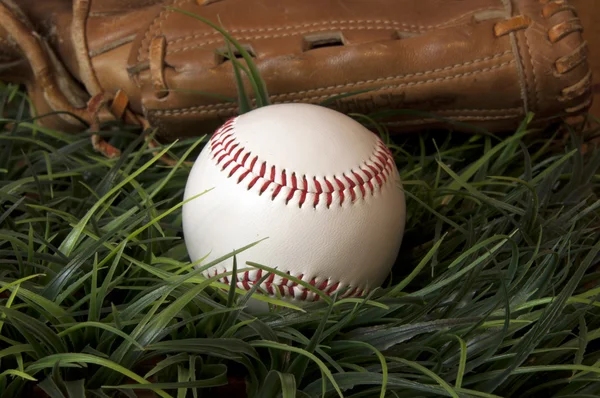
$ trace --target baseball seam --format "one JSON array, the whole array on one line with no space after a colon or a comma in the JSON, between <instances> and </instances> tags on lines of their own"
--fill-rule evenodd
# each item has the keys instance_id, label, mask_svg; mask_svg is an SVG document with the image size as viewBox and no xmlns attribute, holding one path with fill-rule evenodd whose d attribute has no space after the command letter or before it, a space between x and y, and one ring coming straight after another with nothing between
<instances>
[{"instance_id":1,"label":"baseball seam","mask_svg":"<svg viewBox=\"0 0 600 398\"><path fill-rule=\"evenodd\" d=\"M290 298L305 301L318 301L321 297L306 287L299 284L295 281L289 279L272 273L268 273L269 276L263 281L259 287L266 291L269 295L274 296L278 294L283 298ZM369 289L355 286L342 286L341 282L314 277L306 282L315 287L327 296L331 296L336 292L343 289L347 289L339 298L357 297L368 294ZM257 269L253 271L238 272L236 280L236 287L248 291L263 277L263 269ZM226 269L219 270L215 269L203 272L206 277L216 276L229 271ZM217 279L224 284L231 285L232 279L228 276ZM303 280L307 275L302 274L293 276L299 280ZM288 270L287 274L292 275Z\"/></svg>"},{"instance_id":2,"label":"baseball seam","mask_svg":"<svg viewBox=\"0 0 600 398\"><path fill-rule=\"evenodd\" d=\"M382 189L387 182L394 169L394 162L391 152L377 136L374 150L370 158L364 161L360 167L354 168L340 175L324 176L315 176L300 175L275 165L268 165L266 161L260 159L250 151L241 146L237 139L234 128L238 117L234 117L229 120L214 134L209 143L213 160L229 178L234 177L237 184L244 182L250 191L254 186L259 187L258 194L263 195L269 188L273 188L271 195L271 200L275 200L279 195L285 195L285 204L296 203L300 208L308 201L315 209L323 201L328 209L335 203L342 206L348 197L352 204L359 199L364 199Z\"/></svg>"}]
</instances>

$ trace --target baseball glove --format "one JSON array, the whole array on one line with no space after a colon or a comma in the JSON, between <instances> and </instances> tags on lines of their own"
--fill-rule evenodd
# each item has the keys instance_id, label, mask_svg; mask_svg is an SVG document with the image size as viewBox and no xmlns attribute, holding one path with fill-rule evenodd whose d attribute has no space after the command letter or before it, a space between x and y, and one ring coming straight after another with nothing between
<instances>
[{"instance_id":1,"label":"baseball glove","mask_svg":"<svg viewBox=\"0 0 600 398\"><path fill-rule=\"evenodd\" d=\"M576 11L566 0L253 0L44 0L0 0L0 80L25 84L39 115L50 111L66 112L41 121L52 127L70 131L82 130L97 121L118 119L158 130L158 136L167 140L208 133L239 111L236 104L222 98L237 96L232 61L222 55L226 44L221 34L210 26L172 8L188 11L222 26L248 51L265 81L271 103L292 102L322 103L344 112L368 113L373 111L398 110L383 120L393 132L445 126L445 120L463 122L495 132L514 130L531 111L535 122L543 125L559 118L572 118L585 112L591 104L591 72L587 60L588 49Z\"/></svg>"}]
</instances>

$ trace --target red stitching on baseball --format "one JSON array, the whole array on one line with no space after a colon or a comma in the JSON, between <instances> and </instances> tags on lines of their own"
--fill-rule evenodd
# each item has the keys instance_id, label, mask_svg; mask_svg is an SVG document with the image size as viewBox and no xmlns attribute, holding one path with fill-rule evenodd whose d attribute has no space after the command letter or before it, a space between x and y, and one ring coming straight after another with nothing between
<instances>
[{"instance_id":1,"label":"red stitching on baseball","mask_svg":"<svg viewBox=\"0 0 600 398\"><path fill-rule=\"evenodd\" d=\"M249 169L252 171L254 168L256 161L257 163L258 157L259 156L255 156L251 162Z\"/></svg>"},{"instance_id":2,"label":"red stitching on baseball","mask_svg":"<svg viewBox=\"0 0 600 398\"><path fill-rule=\"evenodd\" d=\"M228 151L228 154L231 155L233 153L234 149L238 147L239 145L239 143L236 143L230 147ZM234 159L235 161L235 158Z\"/></svg>"},{"instance_id":3,"label":"red stitching on baseball","mask_svg":"<svg viewBox=\"0 0 600 398\"><path fill-rule=\"evenodd\" d=\"M219 137L219 141L216 142L213 148L219 145L222 145L224 141L233 136L233 132L229 133L231 134L222 135L220 139Z\"/></svg>"},{"instance_id":4,"label":"red stitching on baseball","mask_svg":"<svg viewBox=\"0 0 600 398\"><path fill-rule=\"evenodd\" d=\"M259 174L261 178L264 178L266 171L266 162L263 162L261 166L260 172Z\"/></svg>"},{"instance_id":5,"label":"red stitching on baseball","mask_svg":"<svg viewBox=\"0 0 600 398\"><path fill-rule=\"evenodd\" d=\"M246 271L242 280L242 284L246 290L250 290L251 288L249 284L249 271Z\"/></svg>"},{"instance_id":6,"label":"red stitching on baseball","mask_svg":"<svg viewBox=\"0 0 600 398\"><path fill-rule=\"evenodd\" d=\"M289 297L296 298L300 300L306 300L311 290L286 277L281 277L281 281L275 282L276 274L270 273L268 277L261 286L271 295L276 295L275 290L278 290L282 297ZM238 274L237 283L237 287L249 290L263 277L263 270L258 268L253 278L249 270ZM315 287L325 295L330 296L339 290L341 283L338 281L332 281L327 279L319 281L315 278L307 281L310 285ZM342 298L363 296L368 290L356 287L346 287L347 291L340 296ZM225 276L219 280L223 283L230 285L233 278ZM206 276L218 276L219 270L214 269L213 275L208 271ZM321 298L318 294L313 294L312 300L317 301ZM305 275L301 274L295 277L300 280L304 280ZM286 275L291 275L289 271Z\"/></svg>"},{"instance_id":7,"label":"red stitching on baseball","mask_svg":"<svg viewBox=\"0 0 600 398\"><path fill-rule=\"evenodd\" d=\"M242 173L238 179L238 184L242 182L241 181L250 173L250 170L246 170L246 171Z\"/></svg>"},{"instance_id":8,"label":"red stitching on baseball","mask_svg":"<svg viewBox=\"0 0 600 398\"><path fill-rule=\"evenodd\" d=\"M301 194L299 202L299 207L303 207L302 206L306 200L307 192L306 190L301 190Z\"/></svg>"},{"instance_id":9,"label":"red stitching on baseball","mask_svg":"<svg viewBox=\"0 0 600 398\"><path fill-rule=\"evenodd\" d=\"M275 189L271 197L272 200L274 200L277 196L282 188L282 185L277 184Z\"/></svg>"},{"instance_id":10,"label":"red stitching on baseball","mask_svg":"<svg viewBox=\"0 0 600 398\"><path fill-rule=\"evenodd\" d=\"M259 195L261 195L266 191L268 187L271 183L273 181L267 180L263 185L260 190Z\"/></svg>"},{"instance_id":11,"label":"red stitching on baseball","mask_svg":"<svg viewBox=\"0 0 600 398\"><path fill-rule=\"evenodd\" d=\"M222 148L220 149L216 152L213 154L213 158L214 158L218 155L224 150Z\"/></svg>"},{"instance_id":12,"label":"red stitching on baseball","mask_svg":"<svg viewBox=\"0 0 600 398\"><path fill-rule=\"evenodd\" d=\"M326 177L325 176L324 180L328 188L327 197L327 208L328 208L332 205L333 201L333 196L332 192L334 191L334 188L332 184L328 181Z\"/></svg>"},{"instance_id":13,"label":"red stitching on baseball","mask_svg":"<svg viewBox=\"0 0 600 398\"><path fill-rule=\"evenodd\" d=\"M255 176L252 180L248 186L248 190L250 190L256 183L259 179L260 178L259 176Z\"/></svg>"},{"instance_id":14,"label":"red stitching on baseball","mask_svg":"<svg viewBox=\"0 0 600 398\"><path fill-rule=\"evenodd\" d=\"M247 152L243 158L242 162L242 166L245 167L245 164L247 160L250 155L249 151L248 154Z\"/></svg>"},{"instance_id":15,"label":"red stitching on baseball","mask_svg":"<svg viewBox=\"0 0 600 398\"><path fill-rule=\"evenodd\" d=\"M233 167L228 176L229 177L231 177L240 167L241 169L241 164L240 166L239 164Z\"/></svg>"},{"instance_id":16,"label":"red stitching on baseball","mask_svg":"<svg viewBox=\"0 0 600 398\"><path fill-rule=\"evenodd\" d=\"M356 183L349 178L348 176L344 175L343 175L346 180L347 180L349 185L350 185L350 190L351 200L353 203L356 199L356 194L354 190L355 186L356 188ZM364 193L363 196L364 198Z\"/></svg>"},{"instance_id":17,"label":"red stitching on baseball","mask_svg":"<svg viewBox=\"0 0 600 398\"><path fill-rule=\"evenodd\" d=\"M346 180L350 186L351 190L352 189L357 185L354 181L344 174L343 175L343 176Z\"/></svg>"},{"instance_id":18,"label":"red stitching on baseball","mask_svg":"<svg viewBox=\"0 0 600 398\"><path fill-rule=\"evenodd\" d=\"M303 290L301 296L300 295L300 300L305 301L306 301L308 293L308 290L304 289L306 290ZM318 297L317 295L316 297Z\"/></svg>"},{"instance_id":19,"label":"red stitching on baseball","mask_svg":"<svg viewBox=\"0 0 600 398\"><path fill-rule=\"evenodd\" d=\"M344 191L345 187L343 183L336 177L334 175L334 180L338 185L339 189L340 201L340 206L343 205L344 199Z\"/></svg>"},{"instance_id":20,"label":"red stitching on baseball","mask_svg":"<svg viewBox=\"0 0 600 398\"><path fill-rule=\"evenodd\" d=\"M307 193L308 189L308 183L305 175L304 174L302 179L303 183L303 188L301 191L301 195L299 205L299 207L303 207L302 206L306 200Z\"/></svg>"},{"instance_id":21,"label":"red stitching on baseball","mask_svg":"<svg viewBox=\"0 0 600 398\"><path fill-rule=\"evenodd\" d=\"M315 183L316 193L314 197L314 202L313 204L315 208L317 207L321 193L323 192L322 189L321 185L316 178L317 177L313 177L314 185ZM327 206L329 207L330 204L328 202Z\"/></svg>"},{"instance_id":22,"label":"red stitching on baseball","mask_svg":"<svg viewBox=\"0 0 600 398\"><path fill-rule=\"evenodd\" d=\"M340 283L338 282L334 283L336 284L332 284L326 292L329 296L330 295L338 289Z\"/></svg>"},{"instance_id":23,"label":"red stitching on baseball","mask_svg":"<svg viewBox=\"0 0 600 398\"><path fill-rule=\"evenodd\" d=\"M273 280L275 280L275 274L271 274L267 279L265 282L265 284L267 287L267 291L271 294L275 294L275 292L273 290L273 285L274 287ZM256 279L259 280L261 279Z\"/></svg>"},{"instance_id":24,"label":"red stitching on baseball","mask_svg":"<svg viewBox=\"0 0 600 398\"><path fill-rule=\"evenodd\" d=\"M379 171L380 170L378 170L372 165L367 164L366 166L371 169L372 172L374 173L373 176L368 177L372 179L373 177L378 175Z\"/></svg>"},{"instance_id":25,"label":"red stitching on baseball","mask_svg":"<svg viewBox=\"0 0 600 398\"><path fill-rule=\"evenodd\" d=\"M242 153L244 148L240 148L237 152L234 157L234 160L237 164L238 160L238 159L241 153ZM243 166L241 165L240 165L238 166ZM238 145L237 143L236 146Z\"/></svg>"},{"instance_id":26,"label":"red stitching on baseball","mask_svg":"<svg viewBox=\"0 0 600 398\"><path fill-rule=\"evenodd\" d=\"M296 190L292 188L289 193L286 199L286 204L290 203L289 202L293 197L296 191Z\"/></svg>"},{"instance_id":27,"label":"red stitching on baseball","mask_svg":"<svg viewBox=\"0 0 600 398\"><path fill-rule=\"evenodd\" d=\"M233 159L230 159L223 165L222 170L223 170L233 162ZM223 156L225 156L224 154Z\"/></svg>"},{"instance_id":28,"label":"red stitching on baseball","mask_svg":"<svg viewBox=\"0 0 600 398\"><path fill-rule=\"evenodd\" d=\"M238 173L237 184L241 183L247 176L251 175L251 179L247 186L248 190L252 189L260 180L258 194L263 195L273 183L273 191L269 197L274 200L287 189L285 203L288 204L295 197L300 208L306 203L309 194L313 194L312 205L315 209L322 201L320 195L324 195L326 208L330 208L334 201L334 193L337 201L341 207L347 198L353 203L360 198L364 199L369 195L373 195L385 185L393 171L393 154L381 140L377 139L374 150L370 158L364 161L362 165L338 176L321 177L304 175L300 178L293 171L289 177L285 169L280 170L278 175L277 165L267 166L267 161L261 161L258 171L255 167L260 160L255 154L247 167L247 162L253 154L240 145L235 134L235 123L237 116L229 120L219 129L214 134L209 144L212 156L218 166L225 160L221 167L223 171L231 166L227 174L228 178L232 177ZM313 184L309 184L308 178L313 180ZM279 174L281 181L276 181ZM300 193L296 198L296 191Z\"/></svg>"},{"instance_id":29,"label":"red stitching on baseball","mask_svg":"<svg viewBox=\"0 0 600 398\"><path fill-rule=\"evenodd\" d=\"M385 166L384 166L386 163L385 155L384 155L380 152L379 151L376 155L377 158L381 163L377 165L379 166L381 170L383 170Z\"/></svg>"},{"instance_id":30,"label":"red stitching on baseball","mask_svg":"<svg viewBox=\"0 0 600 398\"><path fill-rule=\"evenodd\" d=\"M359 188L361 190L361 194L364 198L366 195L366 191L364 185L365 183L363 179L357 172L353 170L352 172L355 178L357 179Z\"/></svg>"},{"instance_id":31,"label":"red stitching on baseball","mask_svg":"<svg viewBox=\"0 0 600 398\"><path fill-rule=\"evenodd\" d=\"M228 153L229 154L231 154L231 149L228 150L230 144L231 145L235 140L235 138L232 133L230 136L229 134L229 139L225 145L224 148Z\"/></svg>"}]
</instances>

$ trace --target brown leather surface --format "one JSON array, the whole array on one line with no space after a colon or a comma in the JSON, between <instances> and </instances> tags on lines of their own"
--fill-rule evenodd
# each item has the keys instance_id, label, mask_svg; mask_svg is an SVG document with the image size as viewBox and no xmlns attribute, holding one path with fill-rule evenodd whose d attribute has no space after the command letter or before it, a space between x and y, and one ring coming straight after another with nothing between
<instances>
[{"instance_id":1,"label":"brown leather surface","mask_svg":"<svg viewBox=\"0 0 600 398\"><path fill-rule=\"evenodd\" d=\"M497 132L514 130L528 112L534 112L539 123L585 111L590 104L591 76L587 61L587 48L582 38L579 17L586 19L562 0L302 0L220 0L130 1L92 0L85 33L93 71L102 90L109 96L121 89L128 95L132 111L143 115L164 137L175 138L206 133L238 111L235 105L198 93L202 91L236 98L231 62L221 60L215 52L225 46L222 37L211 27L190 17L165 9L165 4L181 8L222 24L237 40L252 50L273 102L320 102L345 93L368 89L372 91L336 101L332 106L341 111L367 113L374 110L391 109L426 111L457 121L463 121ZM20 0L19 5L78 82L85 81L71 36L72 0ZM414 114L396 117L387 124L396 131L406 131L445 124L426 116ZM338 39L341 45L312 48L310 43ZM12 77L17 73L3 66L0 56L0 78ZM166 96L157 89L161 87L170 90ZM0 30L0 55L4 47Z\"/></svg>"},{"instance_id":2,"label":"brown leather surface","mask_svg":"<svg viewBox=\"0 0 600 398\"><path fill-rule=\"evenodd\" d=\"M584 39L588 42L589 52L588 60L593 74L593 86L594 100L589 113L600 120L600 1L596 0L571 0L572 4L577 10L578 15L584 27L583 35Z\"/></svg>"}]
</instances>

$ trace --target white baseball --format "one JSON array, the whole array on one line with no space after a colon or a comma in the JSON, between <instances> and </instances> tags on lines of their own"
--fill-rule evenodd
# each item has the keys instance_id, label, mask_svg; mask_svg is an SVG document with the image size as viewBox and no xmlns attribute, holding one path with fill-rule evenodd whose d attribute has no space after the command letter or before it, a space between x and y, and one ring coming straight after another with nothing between
<instances>
[{"instance_id":1,"label":"white baseball","mask_svg":"<svg viewBox=\"0 0 600 398\"><path fill-rule=\"evenodd\" d=\"M236 255L238 268L247 268L246 262L250 261L280 270L310 283L328 295L345 288L343 296L359 296L382 284L397 257L405 225L405 202L398 171L389 150L376 135L346 115L320 106L304 104L280 104L259 108L230 120L217 130L200 154L190 173L184 196L186 200L207 190L213 189L183 205L183 225L185 242L192 262L205 257L204 264L261 239L267 238L255 246ZM299 304L305 300L317 300L318 296L306 288L280 276L271 274L260 287L274 296L277 289L283 298ZM265 274L255 267L252 271L238 273L237 287L247 290ZM205 271L206 277L233 270L233 257ZM220 279L227 284L230 278Z\"/></svg>"}]
</instances>

